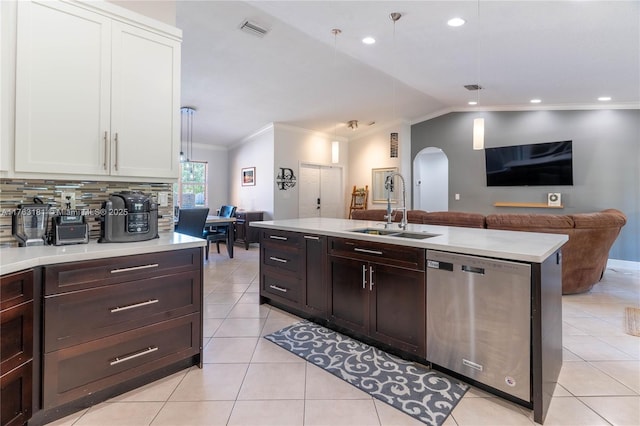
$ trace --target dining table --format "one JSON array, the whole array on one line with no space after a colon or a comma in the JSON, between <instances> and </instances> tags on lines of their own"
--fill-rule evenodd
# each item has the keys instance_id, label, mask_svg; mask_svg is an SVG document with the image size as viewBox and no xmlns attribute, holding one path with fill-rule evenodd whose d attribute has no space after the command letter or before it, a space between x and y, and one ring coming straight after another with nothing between
<instances>
[{"instance_id":1,"label":"dining table","mask_svg":"<svg viewBox=\"0 0 640 426\"><path fill-rule=\"evenodd\" d=\"M226 245L229 258L233 258L233 249L235 238L235 228L233 225L236 221L236 217L224 217L212 215L208 215L205 223L205 227L209 228L219 226L227 226L227 238Z\"/></svg>"}]
</instances>

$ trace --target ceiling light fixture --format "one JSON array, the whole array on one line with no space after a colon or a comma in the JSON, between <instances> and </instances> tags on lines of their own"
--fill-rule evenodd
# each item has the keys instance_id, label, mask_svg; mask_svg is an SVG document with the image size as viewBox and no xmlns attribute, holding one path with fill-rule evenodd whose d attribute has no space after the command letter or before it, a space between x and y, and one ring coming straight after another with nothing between
<instances>
[{"instance_id":1,"label":"ceiling light fixture","mask_svg":"<svg viewBox=\"0 0 640 426\"><path fill-rule=\"evenodd\" d=\"M393 22L393 64L392 87L393 119L395 123L396 111L396 71L397 57L396 46L396 22L400 19L402 15L398 12L390 13L390 17ZM390 158L398 158L399 137L398 132L390 132Z\"/></svg>"},{"instance_id":2,"label":"ceiling light fixture","mask_svg":"<svg viewBox=\"0 0 640 426\"><path fill-rule=\"evenodd\" d=\"M598 101L603 101L603 102L607 101L611 101L612 98L608 96L603 96L598 98Z\"/></svg>"},{"instance_id":3,"label":"ceiling light fixture","mask_svg":"<svg viewBox=\"0 0 640 426\"><path fill-rule=\"evenodd\" d=\"M334 164L339 163L339 142L337 138L337 119L334 123L334 139L331 144L331 162ZM332 29L331 31L334 36L334 61L333 68L337 78L338 72L336 63L337 59L337 36L342 33L340 29ZM337 112L337 89L334 90L334 112L338 113Z\"/></svg>"},{"instance_id":4,"label":"ceiling light fixture","mask_svg":"<svg viewBox=\"0 0 640 426\"><path fill-rule=\"evenodd\" d=\"M480 91L482 88L479 83L480 79L480 6L480 0L478 0L477 5L478 28L476 56L476 78L477 84L465 86L468 90L476 90L476 103L473 105L479 105L479 101ZM473 131L472 144L474 150L480 150L484 149L484 118L475 118L473 122Z\"/></svg>"},{"instance_id":5,"label":"ceiling light fixture","mask_svg":"<svg viewBox=\"0 0 640 426\"><path fill-rule=\"evenodd\" d=\"M355 131L358 127L358 121L356 120L349 120L347 124L348 127L353 131Z\"/></svg>"},{"instance_id":6,"label":"ceiling light fixture","mask_svg":"<svg viewBox=\"0 0 640 426\"><path fill-rule=\"evenodd\" d=\"M181 107L181 114L182 122L181 124L182 132L185 137L181 137L181 153L180 151L181 162L185 164L185 170L189 171L191 176L193 176L193 168L191 162L193 151L192 153L193 143L193 116L196 109L192 107ZM184 140L187 148L186 159L182 150L182 142Z\"/></svg>"},{"instance_id":7,"label":"ceiling light fixture","mask_svg":"<svg viewBox=\"0 0 640 426\"><path fill-rule=\"evenodd\" d=\"M362 39L362 41L363 43L368 45L375 44L376 41L375 38L369 36Z\"/></svg>"},{"instance_id":8,"label":"ceiling light fixture","mask_svg":"<svg viewBox=\"0 0 640 426\"><path fill-rule=\"evenodd\" d=\"M459 17L455 17L451 19L450 18L447 22L447 25L453 27L459 27L465 24L466 22L465 20Z\"/></svg>"},{"instance_id":9,"label":"ceiling light fixture","mask_svg":"<svg viewBox=\"0 0 640 426\"><path fill-rule=\"evenodd\" d=\"M541 99L532 99L531 98L530 103L537 104L542 102Z\"/></svg>"}]
</instances>

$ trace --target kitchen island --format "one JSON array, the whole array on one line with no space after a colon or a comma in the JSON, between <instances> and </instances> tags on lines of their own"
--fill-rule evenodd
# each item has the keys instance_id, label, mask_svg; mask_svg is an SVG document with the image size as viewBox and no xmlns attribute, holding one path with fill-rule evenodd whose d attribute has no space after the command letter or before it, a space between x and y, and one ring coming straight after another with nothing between
<instances>
[{"instance_id":1,"label":"kitchen island","mask_svg":"<svg viewBox=\"0 0 640 426\"><path fill-rule=\"evenodd\" d=\"M561 247L569 238L564 235L410 224L403 230L397 224L326 218L310 218L256 222L250 225L260 229L260 300L410 359L429 364L500 396L532 409L535 422L543 423L562 364L561 303ZM482 354L461 354L459 359L452 359L467 346L473 348L488 347L481 363ZM503 366L502 355L519 367L516 373ZM460 331L457 343L438 330ZM465 256L465 262L460 268L447 260ZM448 308L435 314L434 306L447 304ZM486 317L469 317L477 311L487 312ZM439 276L450 272L444 286ZM492 277L499 277L500 285L492 283ZM494 342L500 343L502 349L496 348Z\"/></svg>"},{"instance_id":2,"label":"kitchen island","mask_svg":"<svg viewBox=\"0 0 640 426\"><path fill-rule=\"evenodd\" d=\"M207 241L176 233L163 233L157 239L128 243L98 243L94 241L82 245L5 248L0 250L0 321L2 329L1 383L2 424L43 424L193 365L202 366L202 311L203 249Z\"/></svg>"}]
</instances>

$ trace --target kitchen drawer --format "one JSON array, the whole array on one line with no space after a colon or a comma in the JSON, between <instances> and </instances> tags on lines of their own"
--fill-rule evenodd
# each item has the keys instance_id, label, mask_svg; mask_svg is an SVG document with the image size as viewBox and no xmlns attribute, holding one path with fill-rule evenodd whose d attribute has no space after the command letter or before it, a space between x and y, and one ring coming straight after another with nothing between
<instances>
[{"instance_id":1,"label":"kitchen drawer","mask_svg":"<svg viewBox=\"0 0 640 426\"><path fill-rule=\"evenodd\" d=\"M46 353L63 348L93 340L142 326L199 311L201 295L200 275L199 271L189 271L176 274L162 276L138 281L122 283L46 297L44 309L45 326L46 330L44 346Z\"/></svg>"},{"instance_id":2,"label":"kitchen drawer","mask_svg":"<svg viewBox=\"0 0 640 426\"><path fill-rule=\"evenodd\" d=\"M81 290L98 286L138 280L150 277L183 271L199 269L202 259L202 252L200 248L189 249L110 258L91 261L73 262L45 267L45 295Z\"/></svg>"},{"instance_id":3,"label":"kitchen drawer","mask_svg":"<svg viewBox=\"0 0 640 426\"><path fill-rule=\"evenodd\" d=\"M4 374L12 370L22 364L30 360L33 356L33 300L2 311L0 311L0 374Z\"/></svg>"},{"instance_id":4,"label":"kitchen drawer","mask_svg":"<svg viewBox=\"0 0 640 426\"><path fill-rule=\"evenodd\" d=\"M32 374L33 362L30 361L20 367L13 370L4 375L0 376L0 425L5 426L21 426L26 424L32 414L32 393L33 379Z\"/></svg>"},{"instance_id":5,"label":"kitchen drawer","mask_svg":"<svg viewBox=\"0 0 640 426\"><path fill-rule=\"evenodd\" d=\"M277 273L276 271L268 272L263 271L261 282L262 287L261 295L268 298L283 299L283 301L291 301L299 304L302 285L302 280L299 278L290 276L286 274Z\"/></svg>"},{"instance_id":6,"label":"kitchen drawer","mask_svg":"<svg viewBox=\"0 0 640 426\"><path fill-rule=\"evenodd\" d=\"M199 353L200 349L200 313L196 313L79 345L44 354L44 410L91 394L98 391L156 370Z\"/></svg>"},{"instance_id":7,"label":"kitchen drawer","mask_svg":"<svg viewBox=\"0 0 640 426\"><path fill-rule=\"evenodd\" d=\"M300 254L300 250L291 250L286 247L267 245L262 245L261 248L262 264L268 267L272 267L291 272L297 276L301 273L302 268L301 267L302 258Z\"/></svg>"},{"instance_id":8,"label":"kitchen drawer","mask_svg":"<svg viewBox=\"0 0 640 426\"><path fill-rule=\"evenodd\" d=\"M274 230L261 230L261 245L277 245L290 250L296 250L302 246L302 236L300 233L284 231Z\"/></svg>"},{"instance_id":9,"label":"kitchen drawer","mask_svg":"<svg viewBox=\"0 0 640 426\"><path fill-rule=\"evenodd\" d=\"M329 238L329 255L346 257L406 268L420 270L424 270L425 266L425 249L366 241L338 238Z\"/></svg>"},{"instance_id":10,"label":"kitchen drawer","mask_svg":"<svg viewBox=\"0 0 640 426\"><path fill-rule=\"evenodd\" d=\"M0 279L0 310L4 310L33 299L34 275L34 270L28 270L11 274L3 275Z\"/></svg>"}]
</instances>

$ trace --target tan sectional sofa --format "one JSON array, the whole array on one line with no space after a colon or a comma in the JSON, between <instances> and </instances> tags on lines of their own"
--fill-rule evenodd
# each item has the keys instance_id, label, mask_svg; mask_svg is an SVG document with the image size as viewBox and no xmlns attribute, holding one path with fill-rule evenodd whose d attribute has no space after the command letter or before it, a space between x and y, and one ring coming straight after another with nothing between
<instances>
[{"instance_id":1,"label":"tan sectional sofa","mask_svg":"<svg viewBox=\"0 0 640 426\"><path fill-rule=\"evenodd\" d=\"M606 268L609 251L621 229L626 223L626 216L620 210L608 209L600 212L561 215L551 214L495 214L485 215L477 213L459 212L428 212L420 210L411 210L407 212L407 220L411 223L522 231L567 234L570 240L562 247L563 259L563 294L573 294L589 291L602 277ZM353 211L352 219L384 221L386 210L382 209ZM393 219L396 223L400 221L402 213L398 212Z\"/></svg>"}]
</instances>

